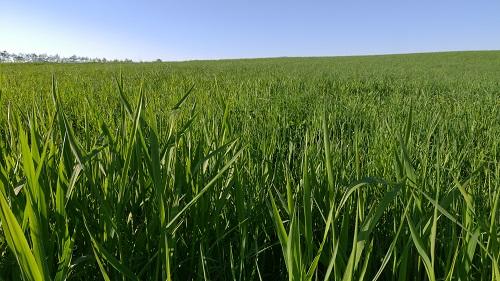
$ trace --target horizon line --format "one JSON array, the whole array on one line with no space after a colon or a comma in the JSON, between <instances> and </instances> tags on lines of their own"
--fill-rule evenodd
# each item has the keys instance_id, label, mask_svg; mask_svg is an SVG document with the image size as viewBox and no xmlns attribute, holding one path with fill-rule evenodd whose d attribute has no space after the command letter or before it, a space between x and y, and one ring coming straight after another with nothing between
<instances>
[{"instance_id":1,"label":"horizon line","mask_svg":"<svg viewBox=\"0 0 500 281\"><path fill-rule=\"evenodd\" d=\"M61 58L70 58L74 56L81 58L98 59L105 59L108 63L113 61L124 62L126 61L134 63L154 63L159 61L172 63L181 62L214 61L248 60L268 59L301 58L327 58L362 57L375 57L380 56L403 55L433 54L446 53L482 52L491 52L500 51L500 49L476 49L454 50L438 50L420 51L398 52L380 52L368 53L350 54L328 55L314 55L306 56L308 55L274 56L237 57L205 58L191 58L169 59L163 59L159 58L150 60L136 60L128 58L117 58L95 57L74 54L70 56L64 56L57 54L50 54L43 52L39 53L31 52L13 52L0 49L0 52L6 52L11 55L19 55L23 54L25 55L34 54L38 56L45 55L52 57L58 56Z\"/></svg>"}]
</instances>

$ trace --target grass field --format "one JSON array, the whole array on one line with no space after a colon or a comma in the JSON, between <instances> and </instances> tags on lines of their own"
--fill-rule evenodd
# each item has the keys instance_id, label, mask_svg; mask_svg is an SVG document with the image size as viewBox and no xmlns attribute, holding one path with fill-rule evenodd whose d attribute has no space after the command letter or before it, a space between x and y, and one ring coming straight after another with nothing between
<instances>
[{"instance_id":1,"label":"grass field","mask_svg":"<svg viewBox=\"0 0 500 281\"><path fill-rule=\"evenodd\" d=\"M327 58L292 58L165 63L89 64L0 64L0 280L405 280L500 280L500 52L493 51Z\"/></svg>"}]
</instances>

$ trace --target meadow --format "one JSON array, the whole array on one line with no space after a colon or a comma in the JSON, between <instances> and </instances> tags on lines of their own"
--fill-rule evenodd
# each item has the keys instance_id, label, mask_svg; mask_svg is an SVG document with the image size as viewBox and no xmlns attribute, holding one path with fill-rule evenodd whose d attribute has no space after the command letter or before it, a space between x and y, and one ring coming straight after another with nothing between
<instances>
[{"instance_id":1,"label":"meadow","mask_svg":"<svg viewBox=\"0 0 500 281\"><path fill-rule=\"evenodd\" d=\"M0 280L440 280L500 280L500 51L486 51L331 58L289 58L153 63L23 64L0 64Z\"/></svg>"}]
</instances>

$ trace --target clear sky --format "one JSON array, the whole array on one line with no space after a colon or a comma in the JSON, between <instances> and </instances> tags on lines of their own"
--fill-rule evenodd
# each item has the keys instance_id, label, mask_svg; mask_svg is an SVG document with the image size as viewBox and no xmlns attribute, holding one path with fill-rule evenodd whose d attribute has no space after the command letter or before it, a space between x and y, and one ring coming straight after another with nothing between
<instances>
[{"instance_id":1,"label":"clear sky","mask_svg":"<svg viewBox=\"0 0 500 281\"><path fill-rule=\"evenodd\" d=\"M193 0L164 1L130 0L44 1L0 0L0 50L54 54L69 56L74 54L83 56L143 60L160 59L171 60L292 56L326 56L464 50L500 49L500 0L453 0L406 0L392 1L386 0L292 1L255 0L251 1Z\"/></svg>"}]
</instances>

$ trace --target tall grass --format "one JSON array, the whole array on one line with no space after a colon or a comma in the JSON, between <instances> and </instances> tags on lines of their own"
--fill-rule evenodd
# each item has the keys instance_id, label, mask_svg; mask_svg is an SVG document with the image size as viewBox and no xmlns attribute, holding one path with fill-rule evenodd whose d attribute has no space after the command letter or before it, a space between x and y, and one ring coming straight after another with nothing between
<instances>
[{"instance_id":1,"label":"tall grass","mask_svg":"<svg viewBox=\"0 0 500 281\"><path fill-rule=\"evenodd\" d=\"M0 206L0 280L440 280L500 280L499 264L500 256L500 91L495 63L500 61L499 52L485 52L332 59L325 58L175 63L168 64L0 65Z\"/></svg>"}]
</instances>

